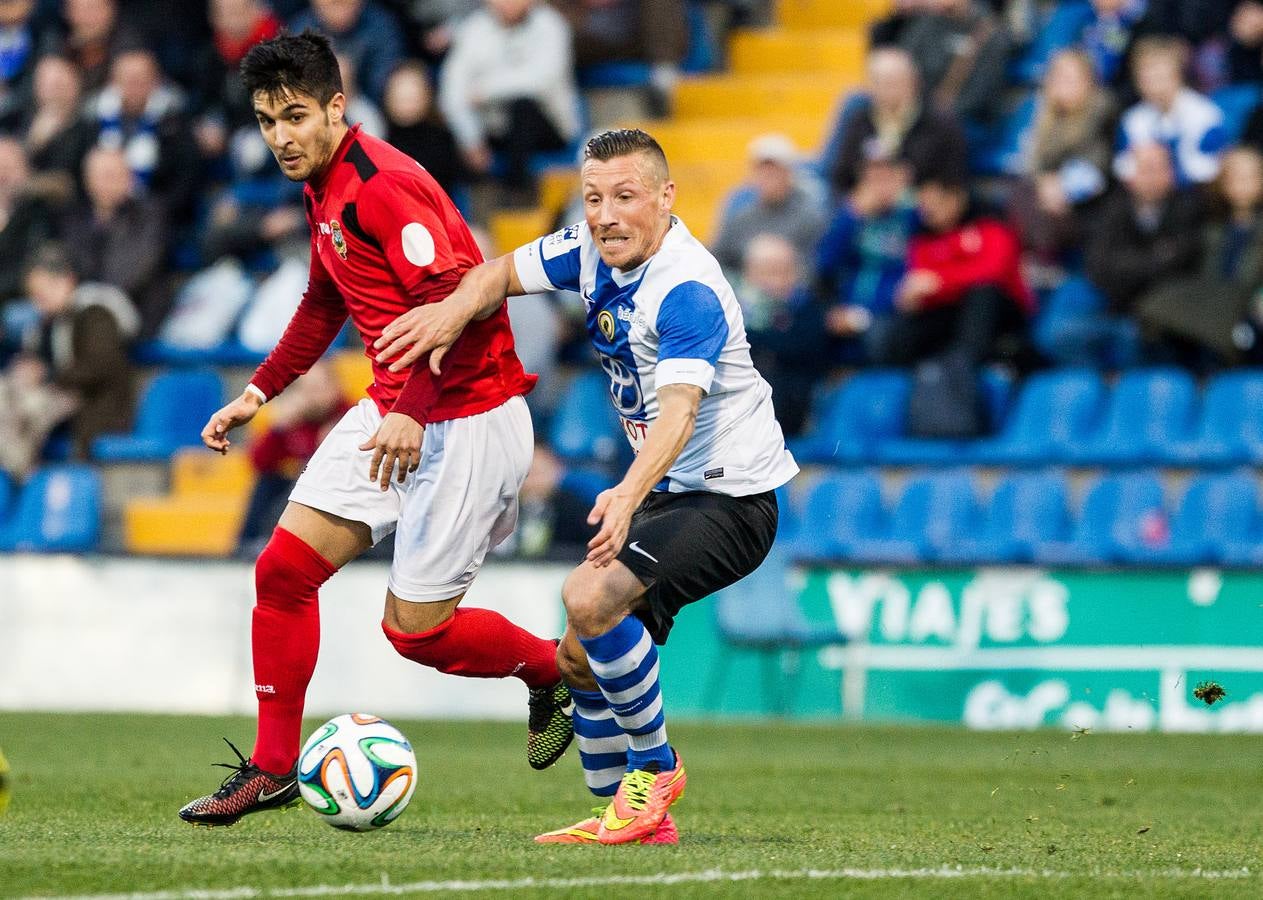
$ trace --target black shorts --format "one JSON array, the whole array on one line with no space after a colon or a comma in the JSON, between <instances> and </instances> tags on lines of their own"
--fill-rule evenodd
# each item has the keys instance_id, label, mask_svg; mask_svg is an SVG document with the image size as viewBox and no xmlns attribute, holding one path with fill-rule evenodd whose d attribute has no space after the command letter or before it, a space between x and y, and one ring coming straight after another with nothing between
<instances>
[{"instance_id":1,"label":"black shorts","mask_svg":"<svg viewBox=\"0 0 1263 900\"><path fill-rule=\"evenodd\" d=\"M617 557L648 588L635 614L643 621L655 644L665 643L679 609L738 581L756 569L769 552L777 532L778 508L774 491L741 497L710 492L651 493L634 513L625 545Z\"/></svg>"}]
</instances>

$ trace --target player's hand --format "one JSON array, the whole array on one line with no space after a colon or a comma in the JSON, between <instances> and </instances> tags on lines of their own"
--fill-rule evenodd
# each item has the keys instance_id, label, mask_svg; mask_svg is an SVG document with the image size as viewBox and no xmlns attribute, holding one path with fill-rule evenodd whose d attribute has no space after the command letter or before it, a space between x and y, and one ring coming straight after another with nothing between
<instances>
[{"instance_id":1,"label":"player's hand","mask_svg":"<svg viewBox=\"0 0 1263 900\"><path fill-rule=\"evenodd\" d=\"M598 533L589 541L586 559L598 568L606 566L614 560L624 545L638 501L618 485L600 493L587 519L589 525L601 524Z\"/></svg>"},{"instance_id":2,"label":"player's hand","mask_svg":"<svg viewBox=\"0 0 1263 900\"><path fill-rule=\"evenodd\" d=\"M205 446L225 455L232 442L226 437L229 431L250 421L262 406L262 401L252 392L247 391L215 413L201 432L201 438Z\"/></svg>"},{"instance_id":3,"label":"player's hand","mask_svg":"<svg viewBox=\"0 0 1263 900\"><path fill-rule=\"evenodd\" d=\"M392 472L397 471L397 481L402 484L410 473L419 468L424 427L410 417L402 413L389 412L384 418L376 433L358 449L364 451L373 450L368 476L370 481L379 481L383 493L389 488Z\"/></svg>"},{"instance_id":4,"label":"player's hand","mask_svg":"<svg viewBox=\"0 0 1263 900\"><path fill-rule=\"evenodd\" d=\"M390 323L374 343L374 348L378 350L376 361L380 364L404 352L388 366L390 372L397 372L409 368L427 352L431 353L429 364L431 371L436 375L440 374L441 361L458 338L469 321L457 308L456 304L444 301L410 309Z\"/></svg>"}]
</instances>

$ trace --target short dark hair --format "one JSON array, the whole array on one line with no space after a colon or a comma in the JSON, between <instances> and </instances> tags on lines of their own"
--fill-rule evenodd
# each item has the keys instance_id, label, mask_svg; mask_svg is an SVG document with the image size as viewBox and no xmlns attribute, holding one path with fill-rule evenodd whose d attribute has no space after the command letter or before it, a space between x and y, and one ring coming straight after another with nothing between
<instances>
[{"instance_id":1,"label":"short dark hair","mask_svg":"<svg viewBox=\"0 0 1263 900\"><path fill-rule=\"evenodd\" d=\"M639 153L647 155L661 167L662 172L665 178L669 171L665 154L658 142L652 136L640 129L619 129L602 132L590 138L585 145L583 158L604 161L617 157Z\"/></svg>"},{"instance_id":2,"label":"short dark hair","mask_svg":"<svg viewBox=\"0 0 1263 900\"><path fill-rule=\"evenodd\" d=\"M309 29L298 35L285 34L257 44L248 51L240 66L241 81L252 99L258 91L265 93L269 100L276 101L286 94L304 94L314 97L321 106L328 104L335 94L343 91L342 79L337 59L328 38Z\"/></svg>"},{"instance_id":3,"label":"short dark hair","mask_svg":"<svg viewBox=\"0 0 1263 900\"><path fill-rule=\"evenodd\" d=\"M69 249L65 244L54 241L49 241L39 245L29 253L24 262L24 273L29 276L33 272L38 271L57 276L78 276Z\"/></svg>"}]
</instances>

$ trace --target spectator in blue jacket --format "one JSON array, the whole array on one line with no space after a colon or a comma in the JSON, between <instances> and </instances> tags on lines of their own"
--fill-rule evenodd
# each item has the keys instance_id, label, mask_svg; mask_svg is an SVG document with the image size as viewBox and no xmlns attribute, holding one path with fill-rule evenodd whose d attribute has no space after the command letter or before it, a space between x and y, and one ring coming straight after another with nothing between
<instances>
[{"instance_id":1,"label":"spectator in blue jacket","mask_svg":"<svg viewBox=\"0 0 1263 900\"><path fill-rule=\"evenodd\" d=\"M311 10L299 14L290 23L290 30L297 33L309 27L329 36L337 53L346 55L354 66L363 90L377 104L381 103L389 74L405 59L405 41L399 24L392 14L371 0L311 0Z\"/></svg>"},{"instance_id":2,"label":"spectator in blue jacket","mask_svg":"<svg viewBox=\"0 0 1263 900\"><path fill-rule=\"evenodd\" d=\"M905 271L908 241L916 226L917 213L909 188L911 169L906 163L878 154L865 163L855 188L840 205L817 249L815 264L815 288L830 306L824 318L825 330L835 339L838 361L858 364L874 360L884 343L885 332L894 313L894 297Z\"/></svg>"},{"instance_id":3,"label":"spectator in blue jacket","mask_svg":"<svg viewBox=\"0 0 1263 900\"><path fill-rule=\"evenodd\" d=\"M1019 66L1021 77L1028 82L1037 82L1042 78L1049 64L1058 51L1072 47L1082 48L1091 58L1098 77L1105 84L1117 85L1126 78L1126 60L1132 44L1138 35L1154 29L1149 0L1070 0L1056 6L1047 24L1040 30L1033 46Z\"/></svg>"}]
</instances>

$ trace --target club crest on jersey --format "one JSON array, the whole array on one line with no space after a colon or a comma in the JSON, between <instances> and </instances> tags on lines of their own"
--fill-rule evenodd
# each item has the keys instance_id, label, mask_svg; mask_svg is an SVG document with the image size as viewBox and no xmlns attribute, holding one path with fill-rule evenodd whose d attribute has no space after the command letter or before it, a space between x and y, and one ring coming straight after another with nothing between
<instances>
[{"instance_id":1,"label":"club crest on jersey","mask_svg":"<svg viewBox=\"0 0 1263 900\"><path fill-rule=\"evenodd\" d=\"M615 320L613 314L608 310L602 310L598 315L597 320L597 324L600 331L607 341L612 341L615 333Z\"/></svg>"},{"instance_id":2,"label":"club crest on jersey","mask_svg":"<svg viewBox=\"0 0 1263 900\"><path fill-rule=\"evenodd\" d=\"M348 248L340 223L335 219L330 221L329 226L333 248L344 262L347 258Z\"/></svg>"}]
</instances>

